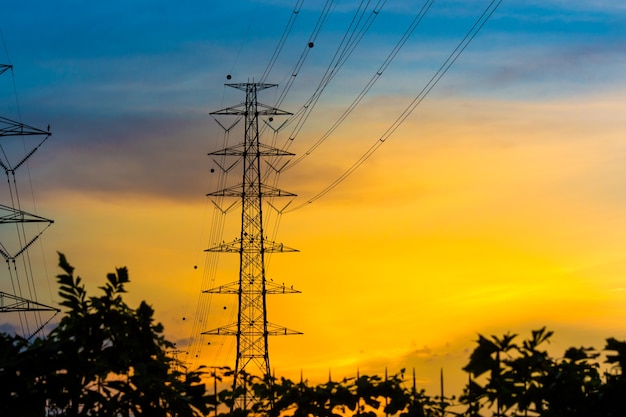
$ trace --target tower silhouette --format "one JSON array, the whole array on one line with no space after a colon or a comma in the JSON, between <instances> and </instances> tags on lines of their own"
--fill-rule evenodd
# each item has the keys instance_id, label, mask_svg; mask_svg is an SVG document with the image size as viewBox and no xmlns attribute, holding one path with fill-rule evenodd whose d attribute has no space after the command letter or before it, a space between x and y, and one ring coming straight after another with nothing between
<instances>
[{"instance_id":1,"label":"tower silhouette","mask_svg":"<svg viewBox=\"0 0 626 417\"><path fill-rule=\"evenodd\" d=\"M245 125L243 143L214 152L208 155L236 157L242 164L242 180L240 184L209 193L207 196L240 198L241 204L241 222L240 237L205 250L209 252L239 253L239 279L235 282L203 292L217 294L234 294L238 296L238 307L237 322L201 333L208 335L235 335L237 348L234 372L233 391L235 398L234 408L247 409L254 396L246 386L246 376L260 371L262 378L270 377L270 363L268 343L268 336L301 334L296 331L267 322L267 294L295 293L299 291L266 280L266 253L296 252L297 250L269 240L265 237L263 219L263 203L265 199L277 197L292 197L296 195L263 183L262 159L294 155L260 142L259 131L259 117L292 114L285 111L259 103L256 96L259 91L276 86L272 84L249 82L225 85L245 92L245 103L212 112L211 115L229 115L243 117Z\"/></svg>"},{"instance_id":2,"label":"tower silhouette","mask_svg":"<svg viewBox=\"0 0 626 417\"><path fill-rule=\"evenodd\" d=\"M25 211L22 207L16 173L51 135L49 127L45 130L30 126L21 122L0 116L0 167L5 170L7 185L2 190L2 200L8 204L0 204L0 255L6 261L8 273L7 279L3 278L0 287L0 313L17 313L24 337L29 338L38 333L51 318L44 322L40 316L40 312L48 312L59 313L59 309L38 302L32 267L28 250L54 221ZM13 70L12 65L0 64L0 75ZM27 144L25 139L29 137L35 139ZM6 288L9 293L2 290ZM36 328L30 328L34 324Z\"/></svg>"}]
</instances>

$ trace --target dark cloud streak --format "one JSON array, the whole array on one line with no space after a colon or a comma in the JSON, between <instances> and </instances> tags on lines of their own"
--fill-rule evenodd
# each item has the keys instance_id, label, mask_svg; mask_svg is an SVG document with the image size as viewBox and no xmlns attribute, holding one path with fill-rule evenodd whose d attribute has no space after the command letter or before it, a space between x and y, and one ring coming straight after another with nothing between
<instances>
[{"instance_id":1,"label":"dark cloud streak","mask_svg":"<svg viewBox=\"0 0 626 417\"><path fill-rule=\"evenodd\" d=\"M53 138L41 152L42 156L31 165L45 175L37 175L44 194L52 192L64 192L138 198L147 197L162 199L197 199L207 192L205 183L208 170L208 158L205 151L209 139L207 125L209 120L195 120L133 117L135 118L80 119L80 121L62 120L54 133Z\"/></svg>"}]
</instances>

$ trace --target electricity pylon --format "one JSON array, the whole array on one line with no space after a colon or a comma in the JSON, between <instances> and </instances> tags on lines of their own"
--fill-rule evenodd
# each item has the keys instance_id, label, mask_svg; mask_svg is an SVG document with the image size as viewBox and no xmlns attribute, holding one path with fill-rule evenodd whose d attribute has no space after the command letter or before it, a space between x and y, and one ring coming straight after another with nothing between
<instances>
[{"instance_id":1,"label":"electricity pylon","mask_svg":"<svg viewBox=\"0 0 626 417\"><path fill-rule=\"evenodd\" d=\"M211 252L239 253L240 260L238 281L203 292L209 293L234 294L238 295L238 313L237 322L201 333L208 335L225 335L236 336L237 352L234 372L233 393L235 401L233 408L247 409L254 396L248 389L246 383L246 376L254 373L247 368L253 364L269 382L270 370L268 336L302 334L268 322L266 295L271 294L297 293L298 291L266 280L265 255L269 253L298 251L282 244L267 240L263 226L263 202L265 198L284 197L292 197L296 195L263 183L261 164L262 158L289 156L294 154L261 143L259 136L259 116L287 115L292 114L257 102L257 92L277 85L251 82L227 84L227 86L244 91L246 95L244 103L211 113L211 115L224 115L243 116L245 122L243 143L214 152L208 155L238 157L243 165L243 183L207 194L207 196L241 198L241 228L239 238L205 250Z\"/></svg>"},{"instance_id":2,"label":"electricity pylon","mask_svg":"<svg viewBox=\"0 0 626 417\"><path fill-rule=\"evenodd\" d=\"M52 224L53 220L29 213L21 209L17 182L15 174L51 135L50 128L45 130L34 127L0 116L0 167L5 171L7 182L6 192L10 200L10 205L0 204L0 256L6 260L13 293L0 292L0 313L19 313L24 332L29 326L26 317L22 321L22 314L26 312L35 312L46 311L58 313L60 309L40 303L33 299L26 298L21 295L22 291L27 291L30 298L35 298L35 291L28 250L40 237L47 228ZM25 143L15 144L21 138L23 142L24 137L34 137L38 140L34 146L27 148ZM10 64L0 64L0 75L13 68ZM42 329L45 324L37 322L38 328L27 337L30 338ZM25 226L32 223L43 225L43 230L39 227L29 228ZM13 147L22 148L17 155L9 151ZM18 258L22 261L22 266L18 267ZM15 227L13 231L11 225Z\"/></svg>"}]
</instances>

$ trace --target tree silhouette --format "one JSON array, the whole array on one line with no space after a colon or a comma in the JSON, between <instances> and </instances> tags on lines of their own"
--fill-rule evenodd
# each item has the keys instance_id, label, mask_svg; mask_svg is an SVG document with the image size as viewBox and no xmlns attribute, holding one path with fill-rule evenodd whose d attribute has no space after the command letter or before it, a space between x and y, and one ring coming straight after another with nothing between
<instances>
[{"instance_id":1,"label":"tree silhouette","mask_svg":"<svg viewBox=\"0 0 626 417\"><path fill-rule=\"evenodd\" d=\"M495 404L498 416L504 415L502 411L511 407L514 403L515 381L511 379L510 371L504 366L509 362L506 357L510 351L518 348L513 342L517 335L507 334L500 338L493 336L489 339L479 334L478 345L470 357L470 363L463 369L475 378L489 372L487 383L483 387L473 381L468 389L467 400L475 408L484 404L491 406Z\"/></svg>"},{"instance_id":2,"label":"tree silhouette","mask_svg":"<svg viewBox=\"0 0 626 417\"><path fill-rule=\"evenodd\" d=\"M205 416L211 409L211 399L205 393L205 388L201 381L201 370L183 374L175 370L167 351L175 346L164 338L162 325L153 321L154 310L144 301L135 309L128 306L122 297L129 280L127 268L118 268L115 273L109 273L100 297L88 297L80 277L73 275L74 269L67 261L64 255L59 254L59 266L65 272L57 276L60 287L61 305L68 309L58 326L45 338L36 339L31 345L18 336L3 335L0 339L0 384L3 388L0 403L1 415L31 415L84 416L91 415L132 416Z\"/></svg>"},{"instance_id":3,"label":"tree silhouette","mask_svg":"<svg viewBox=\"0 0 626 417\"><path fill-rule=\"evenodd\" d=\"M470 360L464 370L470 373L470 380L460 401L467 406L463 416L479 416L495 406L495 416L581 417L585 416L610 417L626 415L626 380L623 375L623 368L626 364L626 342L620 342L612 338L607 340L606 351L615 351L613 355L607 355L607 363L615 365L615 373L605 375L607 380L603 381L598 360L600 354L590 347L570 347L560 359L551 358L542 347L554 334L544 328L532 331L530 338L519 344L513 342L517 335L506 335L500 338L479 336L478 345L470 356Z\"/></svg>"},{"instance_id":4,"label":"tree silhouette","mask_svg":"<svg viewBox=\"0 0 626 417\"><path fill-rule=\"evenodd\" d=\"M623 372L626 368L626 342L617 340L614 338L609 338L606 343L605 350L611 352L607 357L607 363L613 366L612 372L607 372L606 377L606 382L603 388L602 397L602 410L607 417L626 416L626 377Z\"/></svg>"}]
</instances>

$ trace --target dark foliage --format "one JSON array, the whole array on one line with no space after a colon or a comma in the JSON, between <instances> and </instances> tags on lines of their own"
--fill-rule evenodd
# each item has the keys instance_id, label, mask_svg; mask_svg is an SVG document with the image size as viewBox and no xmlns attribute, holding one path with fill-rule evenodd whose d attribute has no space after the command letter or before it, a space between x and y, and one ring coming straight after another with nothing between
<instances>
[{"instance_id":1,"label":"dark foliage","mask_svg":"<svg viewBox=\"0 0 626 417\"><path fill-rule=\"evenodd\" d=\"M515 343L516 335L506 335L501 338L479 336L478 344L464 370L470 374L470 380L460 401L467 406L464 416L486 416L489 411L495 416L581 417L586 416L609 417L626 415L626 386L622 368L626 363L626 342L619 342L614 339L607 339L606 351L616 353L607 355L607 362L615 365L614 373L602 375L600 371L599 354L591 347L568 348L561 359L552 359L542 347L554 333L543 328L532 332L531 337L520 344Z\"/></svg>"},{"instance_id":2,"label":"dark foliage","mask_svg":"<svg viewBox=\"0 0 626 417\"><path fill-rule=\"evenodd\" d=\"M201 379L201 370L184 374L177 372L166 352L174 346L162 336L163 326L153 320L153 309L143 301L136 310L128 306L121 297L129 280L127 268L118 268L115 273L109 273L100 297L88 297L80 277L73 275L73 268L61 253L58 264L64 272L57 276L60 287L61 305L68 309L58 326L45 339L36 339L31 345L18 336L0 334L0 410L0 415L42 416L46 415L67 416L205 416L211 409Z\"/></svg>"},{"instance_id":3,"label":"dark foliage","mask_svg":"<svg viewBox=\"0 0 626 417\"><path fill-rule=\"evenodd\" d=\"M230 409L230 405L234 404L232 391L225 390L220 393L220 398L227 407L222 408L222 417L256 415L274 417L289 415L295 417L342 417L346 416L371 417L386 415L392 415L404 417L439 417L444 415L443 411L449 404L444 401L436 401L425 395L423 391L417 393L414 388L407 389L403 371L399 374L383 378L376 376L359 376L355 378L346 378L340 381L332 381L312 386L306 381L294 382L288 379L262 379L249 375L245 379L248 386L246 391L254 394L254 401L249 409Z\"/></svg>"}]
</instances>

